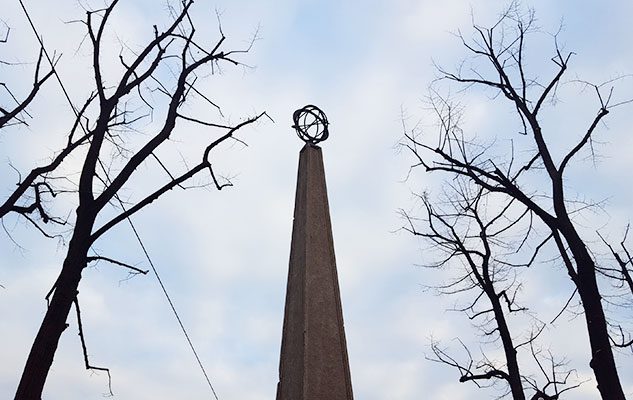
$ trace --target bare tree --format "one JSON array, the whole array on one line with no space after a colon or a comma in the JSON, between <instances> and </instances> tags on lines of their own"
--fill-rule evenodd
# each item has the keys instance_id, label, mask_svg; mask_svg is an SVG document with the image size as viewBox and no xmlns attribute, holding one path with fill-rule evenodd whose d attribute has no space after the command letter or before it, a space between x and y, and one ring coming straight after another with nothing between
<instances>
[{"instance_id":1,"label":"bare tree","mask_svg":"<svg viewBox=\"0 0 633 400\"><path fill-rule=\"evenodd\" d=\"M569 381L574 370L563 370L564 364L555 360L551 353L544 354L535 342L546 326L531 315L527 308L519 304L517 297L522 285L520 270L529 267L535 259L540 249L536 248L526 263L513 260L524 256L513 249L522 245L531 231L530 211L512 199L503 203L496 196L461 177L446 185L439 205L433 205L427 195L420 196L426 215L420 220L403 213L408 223L404 229L415 235L425 238L438 253L438 261L427 266L433 269L445 269L453 272L451 279L434 288L442 295L458 296L466 304L455 310L465 314L482 335L481 359L475 360L471 351L463 341L457 339L465 354L465 359L459 359L435 340L431 345L433 356L430 360L451 366L460 372L459 382L471 382L478 386L499 386L503 396L509 394L515 400L534 399L558 399L561 394L580 385ZM496 360L485 354L485 344L501 342L503 353L503 361ZM530 328L521 334L511 328L511 318L519 314L528 320ZM537 364L540 377L524 372L528 363ZM542 366L547 362L548 368Z\"/></svg>"},{"instance_id":2,"label":"bare tree","mask_svg":"<svg viewBox=\"0 0 633 400\"><path fill-rule=\"evenodd\" d=\"M601 123L613 108L631 101L614 101L612 81L602 85L583 84L595 91L597 100L596 113L588 119L586 129L574 135L569 132L548 131L543 124L540 112L553 99L574 53L564 51L558 46L557 34L552 36L554 44L552 61L555 67L552 77L544 82L528 70L526 44L533 33L537 32L533 11L523 12L514 2L489 29L474 24L473 38L469 39L460 33L457 35L469 55L469 59L452 72L438 65L439 78L436 84L448 81L468 89L481 88L491 91L495 99L504 100L514 109L521 128L519 139L507 141L509 148L498 151L499 146L483 146L466 139L460 128L454 105L435 94L435 108L441 128L437 144L429 143L413 133L406 134L406 141L416 157L419 166L430 172L445 174L448 178L462 177L490 193L500 194L523 206L547 232L540 238L541 246L553 243L580 298L584 314L591 350L590 366L593 370L602 399L621 400L625 398L614 357L602 295L598 286L599 269L590 249L590 242L583 238L573 216L578 211L565 186L565 174L574 158L584 151L593 151L592 143ZM555 150L551 143L564 137L574 140L562 154L557 146ZM525 147L518 150L514 148L515 142L522 142ZM535 176L539 177L543 185L534 187Z\"/></svg>"},{"instance_id":3,"label":"bare tree","mask_svg":"<svg viewBox=\"0 0 633 400\"><path fill-rule=\"evenodd\" d=\"M114 82L105 80L106 72L103 62L103 41L118 0L114 0L102 10L88 10L84 22L92 52L92 67L94 75L94 94L90 95L83 108L76 110L75 122L68 136L67 146L60 154L68 153L80 146L85 147L77 187L77 205L73 228L60 274L46 297L49 305L27 359L15 397L19 399L40 399L61 335L66 328L68 315L74 304L76 311L86 368L106 370L89 364L83 332L78 296L82 272L90 262L109 262L135 273L145 272L126 263L94 253L92 246L118 224L132 216L169 191L177 187L184 188L187 181L200 174L208 174L210 183L219 190L231 184L217 177L211 162L213 150L227 140L233 139L236 132L267 115L261 113L232 124L212 122L185 113L182 108L186 101L196 98L205 103L213 112L221 114L217 105L195 85L205 76L212 74L224 63L241 65L235 57L251 48L231 51L222 50L225 38L221 28L218 40L209 47L196 41L196 31L190 12L193 0L183 0L177 8L169 7L173 19L163 31L153 26L153 39L140 50L129 55L119 54L122 72ZM173 173L159 155L158 149L164 149L183 120L203 127L207 131L219 131L200 152L199 160L183 172ZM138 166L154 162L168 178L164 183L133 204L125 204L118 195L132 177L139 175ZM38 197L44 190L54 195L59 189L47 181L38 185L36 179L55 169L63 160L59 155L47 167L49 171L34 170L21 184L24 188L35 187L34 207L44 217ZM151 115L155 131L138 135L137 123ZM26 216L30 210L18 208L14 200L7 210L19 212ZM154 95L163 99L163 108L149 102Z\"/></svg>"}]
</instances>

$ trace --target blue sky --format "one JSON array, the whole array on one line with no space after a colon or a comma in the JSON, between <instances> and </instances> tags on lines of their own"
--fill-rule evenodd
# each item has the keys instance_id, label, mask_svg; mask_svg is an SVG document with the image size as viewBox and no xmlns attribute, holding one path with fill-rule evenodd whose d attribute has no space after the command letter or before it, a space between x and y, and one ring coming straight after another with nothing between
<instances>
[{"instance_id":1,"label":"blue sky","mask_svg":"<svg viewBox=\"0 0 633 400\"><path fill-rule=\"evenodd\" d=\"M430 121L422 101L435 74L432 59L450 68L465 54L452 32L469 30L471 8L482 25L491 22L503 7L504 1L241 1L196 1L193 14L201 36L211 43L218 37L214 8L220 11L228 48L246 45L259 25L259 40L242 61L256 68L225 68L224 74L208 78L203 87L222 107L229 122L266 110L276 122L263 122L241 133L249 147L225 146L214 164L221 174L233 177L234 187L218 192L211 190L174 191L133 219L169 290L219 394L220 399L264 400L275 396L298 152L302 145L290 127L292 111L310 102L323 108L331 122L331 136L323 147L354 392L357 399L487 399L499 393L459 383L456 372L425 360L431 336L449 342L457 336L475 344L478 338L463 316L447 311L456 301L422 290L422 285L445 279L415 266L429 260L422 244L397 229L403 224L397 209L415 209L412 192L438 188L437 178L419 173L404 183L411 159L395 146L402 135L402 110L410 123ZM124 280L128 274L107 264L85 270L79 293L92 363L111 368L116 398L210 398L206 385L153 276ZM46 306L43 297L54 280L66 252L63 244L40 237L21 220L10 218L5 223L22 250L0 232L0 331L0 393L12 394ZM569 76L598 82L633 71L633 59L628 38L633 37L633 2L568 1L525 2L535 7L541 28L551 32L564 22L561 38L567 49L576 51ZM609 198L608 213L586 216L587 227L599 225L617 239L631 216L631 167L630 106L614 111L601 131L600 163L575 163L569 184L589 199ZM84 17L78 2L33 0L26 2L49 50L63 53L58 69L76 104L86 96L91 80L87 44L77 50L83 34L81 25L62 22ZM50 82L29 110L36 117L29 127L0 132L0 158L24 172L61 146L71 116L55 82ZM47 399L99 398L106 391L107 377L85 371L74 320L70 318L70 327L63 336L44 392ZM168 21L163 1L122 1L114 15L105 64L116 72L119 39L134 47L151 35L151 24ZM525 299L547 315L565 302L572 289L563 274L553 274L543 265L526 273ZM467 109L465 128L485 137L513 125L511 110L502 109L483 92L463 96ZM590 378L582 320L569 317L549 331L546 340L578 370L580 379ZM557 109L546 113L548 124L563 133L580 127L594 110L595 97L567 84ZM1 59L32 62L38 53L17 2L9 2L0 16L12 28L9 42L0 48ZM147 264L129 228L123 224L97 244L101 252L145 268ZM188 156L213 133L183 123L173 145ZM0 66L0 79L26 91L32 65L13 68ZM139 198L150 183L164 178L150 163L124 195ZM547 77L550 42L542 39L532 50L535 69ZM5 161L1 164L0 187L7 194L17 178ZM579 399L596 398L595 384L589 380L570 396ZM625 80L617 88L617 96L633 97L632 83ZM633 367L631 355L618 355L623 372ZM633 394L633 381L623 373L627 393ZM73 172L80 158L70 160L64 171ZM178 157L165 153L174 166L180 166Z\"/></svg>"}]
</instances>

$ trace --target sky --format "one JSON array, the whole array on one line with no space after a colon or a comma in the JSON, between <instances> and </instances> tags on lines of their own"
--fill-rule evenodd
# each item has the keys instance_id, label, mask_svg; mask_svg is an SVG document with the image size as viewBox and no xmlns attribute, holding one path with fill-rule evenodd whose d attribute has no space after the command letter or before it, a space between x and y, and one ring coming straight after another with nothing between
<instances>
[{"instance_id":1,"label":"sky","mask_svg":"<svg viewBox=\"0 0 633 400\"><path fill-rule=\"evenodd\" d=\"M458 29L470 36L471 16L483 25L490 24L504 7L505 1L313 1L197 0L192 13L201 38L211 44L218 38L217 9L228 48L246 48L255 33L258 37L249 53L239 57L248 67L224 67L223 72L206 78L202 87L222 108L227 123L266 111L275 122L263 120L239 134L248 146L232 143L221 148L214 159L215 170L235 185L220 192L210 188L171 192L132 219L177 308L221 399L259 400L275 398L298 155L302 145L291 128L293 111L307 104L318 104L330 119L330 138L322 144L354 394L357 399L492 399L500 392L458 382L458 372L427 360L431 338L453 346L457 337L477 349L480 338L463 314L449 311L458 299L438 296L424 287L447 278L419 266L430 262L424 244L399 229L405 224L398 210L419 211L414 194L441 188L439 177L416 173L406 179L413 159L399 147L404 125L432 126L424 98L437 75L433 62L453 68L466 54L455 34ZM91 362L111 369L114 398L200 399L212 396L154 276L132 277L117 267L103 264L86 269L79 289L84 328ZM44 297L59 271L66 249L64 242L44 238L22 220L8 216L0 241L0 395L12 396L46 306ZM559 38L565 49L575 52L566 83L577 78L598 83L633 72L633 59L628 38L633 37L633 3L627 0L602 2L562 0L524 2L536 9L539 26L547 33L563 27ZM631 106L614 109L599 133L597 160L574 163L568 183L583 199L606 200L605 210L581 216L586 230L600 229L616 241L631 218ZM9 193L18 178L12 166L24 174L61 146L73 118L56 82L50 81L28 110L34 117L27 126L0 132L0 197ZM79 104L90 91L89 48L81 24L67 22L84 18L84 10L76 0L27 0L27 6L49 52L62 53L57 69L74 102ZM85 371L75 320L70 316L46 384L44 399L97 399L107 392L107 376ZM153 23L165 24L169 19L164 1L122 0L113 15L106 42L106 77L116 77L120 43L135 48L150 36ZM21 94L28 89L38 48L17 1L4 0L0 17L11 29L8 42L0 47L0 60L27 63L11 67L0 65L0 79ZM598 397L588 366L587 342L582 319L566 313L557 325L548 328L544 341L587 381L569 395L576 400ZM554 143L564 145L563 139L582 128L597 109L594 94L570 83L561 88L561 101L544 112ZM573 290L563 271L552 273L550 264L526 271L523 298L548 321L557 313ZM485 92L458 93L465 105L464 129L487 138L513 125L511 112ZM100 252L143 268L149 268L130 228L123 223L96 244ZM193 156L213 132L183 123L175 132L172 145L186 157ZM149 162L123 194L132 201L166 176ZM551 37L544 34L535 43L529 65L545 77L551 72ZM633 97L632 83L625 79L616 84L616 98ZM623 372L633 367L633 355L620 351L616 357ZM190 110L217 120L220 116L196 103ZM175 168L184 165L175 151L163 154ZM72 174L81 160L73 156L62 170ZM71 213L72 197L55 206L61 212ZM633 380L622 372L626 392L633 397Z\"/></svg>"}]
</instances>

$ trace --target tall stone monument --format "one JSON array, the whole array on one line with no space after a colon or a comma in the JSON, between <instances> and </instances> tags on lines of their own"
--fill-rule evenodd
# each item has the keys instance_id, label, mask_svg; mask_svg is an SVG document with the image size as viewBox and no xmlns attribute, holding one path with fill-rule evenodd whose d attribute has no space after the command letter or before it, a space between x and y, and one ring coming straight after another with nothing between
<instances>
[{"instance_id":1,"label":"tall stone monument","mask_svg":"<svg viewBox=\"0 0 633 400\"><path fill-rule=\"evenodd\" d=\"M328 137L328 122L322 111L314 106L309 105L293 113L294 126L300 138L306 143L300 152L289 268L282 339L277 400L353 400L352 389L339 289L321 148L317 144Z\"/></svg>"}]
</instances>

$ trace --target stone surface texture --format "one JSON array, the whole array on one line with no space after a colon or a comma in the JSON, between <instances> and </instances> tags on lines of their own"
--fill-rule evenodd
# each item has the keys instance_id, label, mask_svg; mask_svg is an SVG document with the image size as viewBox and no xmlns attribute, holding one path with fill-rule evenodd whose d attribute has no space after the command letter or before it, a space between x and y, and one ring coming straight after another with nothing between
<instances>
[{"instance_id":1,"label":"stone surface texture","mask_svg":"<svg viewBox=\"0 0 633 400\"><path fill-rule=\"evenodd\" d=\"M340 298L322 154L321 147L306 144L300 153L288 279L279 372L280 377L277 389L277 400L352 400L353 396Z\"/></svg>"}]
</instances>

